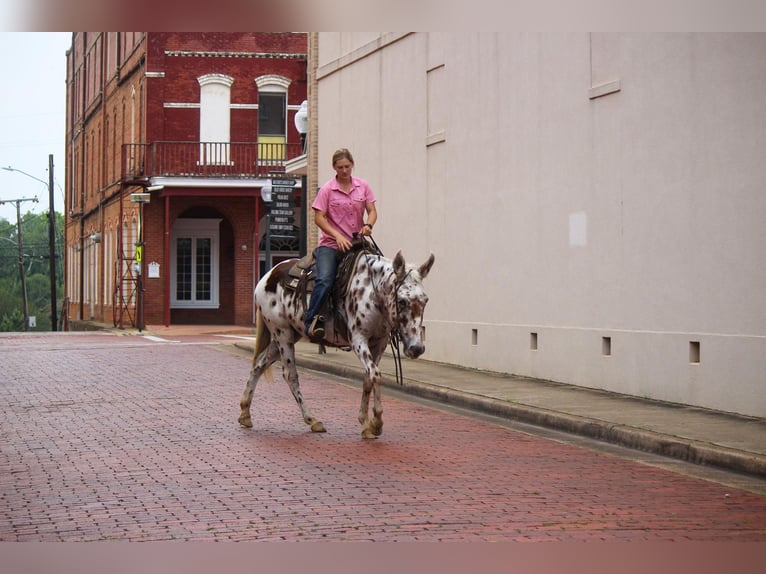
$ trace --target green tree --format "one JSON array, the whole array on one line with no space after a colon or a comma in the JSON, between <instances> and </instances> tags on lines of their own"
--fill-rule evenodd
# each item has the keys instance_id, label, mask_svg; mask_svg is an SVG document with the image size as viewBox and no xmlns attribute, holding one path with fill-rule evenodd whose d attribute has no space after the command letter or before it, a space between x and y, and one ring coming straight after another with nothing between
<instances>
[{"instance_id":1,"label":"green tree","mask_svg":"<svg viewBox=\"0 0 766 574\"><path fill-rule=\"evenodd\" d=\"M50 293L48 213L34 214L28 211L22 218L24 266L26 276L28 308L29 315L36 317L36 326L30 330L43 331L52 330L50 319L51 309ZM23 307L23 298L18 262L18 232L16 224L0 218L0 331L22 331L24 326ZM56 212L56 246L55 250L56 288L58 307L63 296L63 262L61 256L63 241L63 216Z\"/></svg>"}]
</instances>

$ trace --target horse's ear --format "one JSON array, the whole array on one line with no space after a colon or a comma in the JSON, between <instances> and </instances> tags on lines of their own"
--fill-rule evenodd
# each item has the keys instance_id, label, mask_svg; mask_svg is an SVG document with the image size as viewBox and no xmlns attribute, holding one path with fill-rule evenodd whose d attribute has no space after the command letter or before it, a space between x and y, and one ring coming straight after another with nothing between
<instances>
[{"instance_id":1,"label":"horse's ear","mask_svg":"<svg viewBox=\"0 0 766 574\"><path fill-rule=\"evenodd\" d=\"M418 269L420 275L422 279L425 279L429 272L435 260L435 256L432 252L429 257Z\"/></svg>"},{"instance_id":2,"label":"horse's ear","mask_svg":"<svg viewBox=\"0 0 766 574\"><path fill-rule=\"evenodd\" d=\"M395 275L398 280L402 280L406 272L405 261L400 249L396 254L393 260L393 268Z\"/></svg>"}]
</instances>

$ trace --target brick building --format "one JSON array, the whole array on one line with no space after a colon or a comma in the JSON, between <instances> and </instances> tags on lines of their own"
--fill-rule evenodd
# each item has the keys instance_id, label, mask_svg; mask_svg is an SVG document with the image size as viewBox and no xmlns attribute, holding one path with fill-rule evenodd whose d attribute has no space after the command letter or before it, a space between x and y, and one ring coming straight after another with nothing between
<instances>
[{"instance_id":1,"label":"brick building","mask_svg":"<svg viewBox=\"0 0 766 574\"><path fill-rule=\"evenodd\" d=\"M66 226L65 275L66 316L70 321L90 320L128 327L156 324L252 324L252 289L265 268L267 251L274 261L306 251L300 177L292 191L273 197L269 246L265 245L267 204L262 199L262 189L279 183L272 180L285 172L285 163L302 155L302 143L293 119L307 96L307 35L299 33L79 33L74 33L67 63Z\"/></svg>"}]
</instances>

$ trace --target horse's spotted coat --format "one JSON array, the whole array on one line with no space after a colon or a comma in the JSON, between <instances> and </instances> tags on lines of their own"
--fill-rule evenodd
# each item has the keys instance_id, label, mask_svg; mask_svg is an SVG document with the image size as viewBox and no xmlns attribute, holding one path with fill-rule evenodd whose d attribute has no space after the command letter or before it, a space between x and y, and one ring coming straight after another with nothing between
<instances>
[{"instance_id":1,"label":"horse's spotted coat","mask_svg":"<svg viewBox=\"0 0 766 574\"><path fill-rule=\"evenodd\" d=\"M433 254L419 267L406 265L402 255L399 251L392 260L376 255L364 255L359 259L348 293L341 306L349 336L347 341L341 334L342 329L336 329L331 317L325 323L325 344L332 346L349 346L360 360L366 372L358 420L362 425L362 437L374 438L382 433L382 407L380 393L380 373L378 364L394 329L399 332L406 357L418 358L425 350L422 338L422 320L428 298L423 289L422 282L429 272L434 262ZM303 336L305 307L299 293L281 288L281 280L296 260L281 262L259 281L254 294L256 313L256 340L252 368L241 402L240 425L252 427L250 408L256 384L261 375L276 361L281 358L284 376L301 410L304 420L314 432L324 432L324 425L311 414L304 401L300 390L295 360L295 343ZM373 417L368 417L370 393L374 394Z\"/></svg>"}]
</instances>

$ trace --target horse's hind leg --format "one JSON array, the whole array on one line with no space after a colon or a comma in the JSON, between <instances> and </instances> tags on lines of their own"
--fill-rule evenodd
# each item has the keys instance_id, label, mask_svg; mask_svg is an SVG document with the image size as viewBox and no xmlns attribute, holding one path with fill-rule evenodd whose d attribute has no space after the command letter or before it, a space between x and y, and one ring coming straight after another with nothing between
<instances>
[{"instance_id":1,"label":"horse's hind leg","mask_svg":"<svg viewBox=\"0 0 766 574\"><path fill-rule=\"evenodd\" d=\"M255 388L259 379L266 369L270 367L279 357L279 347L273 340L258 356L254 357L253 364L243 395L240 402L241 413L238 420L241 425L248 428L253 426L250 413L250 408Z\"/></svg>"},{"instance_id":2,"label":"horse's hind leg","mask_svg":"<svg viewBox=\"0 0 766 574\"><path fill-rule=\"evenodd\" d=\"M289 388L301 411L304 422L310 426L312 432L327 432L322 422L313 416L304 401L300 388L295 358L295 347L293 341L288 341L281 345L280 350L283 366L283 377L288 384Z\"/></svg>"}]
</instances>

